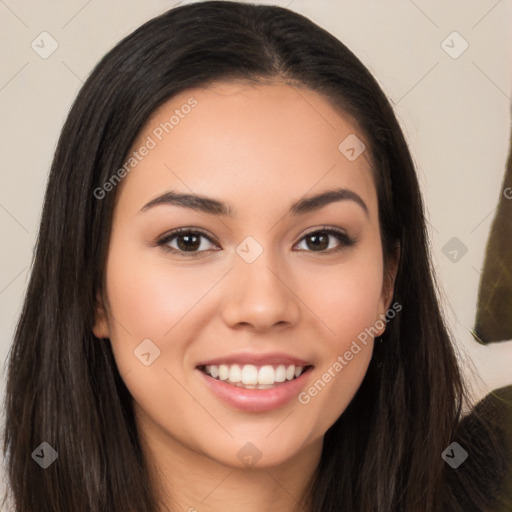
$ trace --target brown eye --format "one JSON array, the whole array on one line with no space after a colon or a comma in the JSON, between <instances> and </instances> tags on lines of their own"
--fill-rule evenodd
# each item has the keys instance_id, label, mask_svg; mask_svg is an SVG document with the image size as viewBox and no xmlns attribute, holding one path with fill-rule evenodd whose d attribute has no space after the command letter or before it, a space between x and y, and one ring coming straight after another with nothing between
<instances>
[{"instance_id":1,"label":"brown eye","mask_svg":"<svg viewBox=\"0 0 512 512\"><path fill-rule=\"evenodd\" d=\"M333 238L338 240L339 242L338 246L333 248L332 245L328 252L334 252L348 246L354 245L355 241L348 236L344 231L336 228L323 228L323 229L312 232L306 235L301 241L305 241L308 252L324 252L329 249L330 241Z\"/></svg>"},{"instance_id":2,"label":"brown eye","mask_svg":"<svg viewBox=\"0 0 512 512\"><path fill-rule=\"evenodd\" d=\"M200 248L201 242L201 235L193 234L180 234L175 236L179 250L188 251L194 251Z\"/></svg>"},{"instance_id":3,"label":"brown eye","mask_svg":"<svg viewBox=\"0 0 512 512\"><path fill-rule=\"evenodd\" d=\"M193 230L186 228L179 229L169 233L159 240L157 244L172 252L180 254L187 253L193 255L211 250L207 247L208 243L203 243L203 240L207 240L212 243L211 239L201 231ZM175 246L171 245L176 241Z\"/></svg>"},{"instance_id":4,"label":"brown eye","mask_svg":"<svg viewBox=\"0 0 512 512\"><path fill-rule=\"evenodd\" d=\"M211 238L203 232L196 229L186 228L179 228L168 233L161 238L157 243L158 246L162 246L167 251L183 256L196 256L200 254L214 249L208 247L208 243L214 244ZM345 231L338 228L329 228L325 228L311 232L302 238L301 242L306 243L306 252L329 253L335 252L349 246L354 245L355 241L348 236ZM338 240L338 244L333 247L330 242L334 239Z\"/></svg>"}]
</instances>

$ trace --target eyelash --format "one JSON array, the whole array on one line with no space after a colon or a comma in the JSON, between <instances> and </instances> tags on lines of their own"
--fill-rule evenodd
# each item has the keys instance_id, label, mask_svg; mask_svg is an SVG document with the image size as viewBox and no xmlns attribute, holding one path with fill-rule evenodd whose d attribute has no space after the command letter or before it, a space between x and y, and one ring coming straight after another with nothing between
<instances>
[{"instance_id":1,"label":"eyelash","mask_svg":"<svg viewBox=\"0 0 512 512\"><path fill-rule=\"evenodd\" d=\"M173 248L168 245L171 240L182 234L187 234L200 235L206 238L212 243L217 244L205 232L200 229L194 228L178 228L162 236L156 243L157 246L161 246L165 251L171 252L185 258L190 257L195 257L200 254L208 251L209 250L203 251L189 252L183 251ZM331 235L338 239L341 243L339 248L321 251L305 251L307 252L323 254L331 254L339 251L346 247L352 247L356 242L356 240L348 236L344 230L337 228L324 226L323 228L312 231L304 235L298 243L302 242L307 237L318 233Z\"/></svg>"}]
</instances>

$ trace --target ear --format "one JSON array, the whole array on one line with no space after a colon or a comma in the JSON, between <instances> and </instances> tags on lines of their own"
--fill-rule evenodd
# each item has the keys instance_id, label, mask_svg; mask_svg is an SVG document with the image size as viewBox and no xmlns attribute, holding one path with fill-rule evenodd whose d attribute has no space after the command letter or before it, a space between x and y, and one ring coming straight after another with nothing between
<instances>
[{"instance_id":1,"label":"ear","mask_svg":"<svg viewBox=\"0 0 512 512\"><path fill-rule=\"evenodd\" d=\"M380 309L379 313L382 315L386 315L391 306L391 302L393 298L395 284L400 258L401 251L399 245L396 245L387 262L386 268L384 270L384 275L382 292L380 304ZM381 328L377 336L381 336L384 332L386 328L386 324Z\"/></svg>"},{"instance_id":2,"label":"ear","mask_svg":"<svg viewBox=\"0 0 512 512\"><path fill-rule=\"evenodd\" d=\"M102 295L100 291L98 291L96 297L96 301L94 318L93 333L97 338L102 339L110 337L110 332L107 313Z\"/></svg>"}]
</instances>

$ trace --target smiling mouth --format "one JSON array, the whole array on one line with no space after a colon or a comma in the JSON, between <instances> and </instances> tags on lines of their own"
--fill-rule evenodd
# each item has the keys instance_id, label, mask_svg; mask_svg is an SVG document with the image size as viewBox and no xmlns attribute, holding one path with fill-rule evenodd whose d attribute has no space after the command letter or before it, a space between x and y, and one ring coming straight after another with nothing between
<instances>
[{"instance_id":1,"label":"smiling mouth","mask_svg":"<svg viewBox=\"0 0 512 512\"><path fill-rule=\"evenodd\" d=\"M224 365L213 365L199 366L198 369L210 377L234 386L249 389L269 389L296 379L313 366L307 366L285 365L266 365L258 366L249 364L243 365Z\"/></svg>"}]
</instances>

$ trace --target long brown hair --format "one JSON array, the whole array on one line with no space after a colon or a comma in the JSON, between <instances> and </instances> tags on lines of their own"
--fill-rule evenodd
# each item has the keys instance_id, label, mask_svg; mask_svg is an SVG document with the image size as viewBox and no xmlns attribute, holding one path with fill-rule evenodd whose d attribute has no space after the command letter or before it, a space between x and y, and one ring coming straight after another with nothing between
<instances>
[{"instance_id":1,"label":"long brown hair","mask_svg":"<svg viewBox=\"0 0 512 512\"><path fill-rule=\"evenodd\" d=\"M473 510L485 510L499 466L493 447L465 447L472 460L485 464L485 476L476 481L467 464L452 470L440 456L455 438L466 390L440 309L429 256L422 200L410 152L391 106L372 75L344 44L303 16L280 7L221 1L209 1L176 7L144 24L114 47L95 68L78 94L60 135L49 178L31 276L9 359L6 400L5 450L10 484L17 512L51 511L56 512L155 512L159 510L158 493L149 480L133 414L132 398L119 375L109 343L98 343L92 332L95 297L103 281L115 191L100 199L93 193L121 168L136 137L154 110L179 92L220 80L250 80L261 83L279 79L293 86L315 90L357 121L369 144L378 196L381 236L386 261L398 244L401 249L394 298L403 308L387 328L365 378L353 401L325 435L321 462L304 498L310 510L325 512L411 512L464 511L457 497L471 489ZM57 450L58 460L45 470L31 459L31 453L44 441Z\"/></svg>"}]
</instances>

